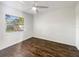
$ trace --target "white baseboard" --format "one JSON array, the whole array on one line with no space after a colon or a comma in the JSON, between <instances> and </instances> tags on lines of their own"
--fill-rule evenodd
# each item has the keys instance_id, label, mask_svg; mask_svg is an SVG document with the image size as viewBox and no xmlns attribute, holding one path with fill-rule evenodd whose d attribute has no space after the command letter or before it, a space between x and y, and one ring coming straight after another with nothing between
<instances>
[{"instance_id":1,"label":"white baseboard","mask_svg":"<svg viewBox=\"0 0 79 59\"><path fill-rule=\"evenodd\" d=\"M0 50L4 49L16 44L28 39L32 37L28 37L26 39L18 41L14 43L1 47ZM47 38L35 36L33 36L33 37L42 39L46 39L47 41ZM79 50L79 47L75 46L78 50ZM48 41L52 41L54 40L50 40ZM58 42L61 43L63 42ZM65 42L64 44L66 44ZM74 46L73 44L72 46ZM69 44L68 43L68 45L69 45Z\"/></svg>"},{"instance_id":2,"label":"white baseboard","mask_svg":"<svg viewBox=\"0 0 79 59\"><path fill-rule=\"evenodd\" d=\"M79 51L79 47L76 46L76 47Z\"/></svg>"},{"instance_id":3,"label":"white baseboard","mask_svg":"<svg viewBox=\"0 0 79 59\"><path fill-rule=\"evenodd\" d=\"M3 46L4 47L0 47L0 50L2 50L11 46L21 42L30 38L32 37L27 37L26 39L22 40L20 40L11 44Z\"/></svg>"},{"instance_id":4,"label":"white baseboard","mask_svg":"<svg viewBox=\"0 0 79 59\"><path fill-rule=\"evenodd\" d=\"M44 37L40 36L42 37L36 36L32 36L34 37L47 40L56 42L69 45L77 47L76 46L76 45L66 43L59 41L52 40L49 38Z\"/></svg>"}]
</instances>

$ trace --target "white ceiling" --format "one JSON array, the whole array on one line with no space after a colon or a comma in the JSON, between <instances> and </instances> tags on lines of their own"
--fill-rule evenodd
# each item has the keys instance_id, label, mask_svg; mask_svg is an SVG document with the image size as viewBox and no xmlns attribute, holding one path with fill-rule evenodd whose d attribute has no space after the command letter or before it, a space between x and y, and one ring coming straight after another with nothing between
<instances>
[{"instance_id":1,"label":"white ceiling","mask_svg":"<svg viewBox=\"0 0 79 59\"><path fill-rule=\"evenodd\" d=\"M73 6L74 7L75 6L77 2L73 1L38 1L38 3L37 1L38 5L43 6L48 6L50 8L40 9L39 8L39 12L45 12L47 10L56 8L61 7L66 7ZM6 5L12 8L15 8L28 13L33 14L34 14L33 10L31 9L34 3L34 1L19 1L15 2L17 1L11 2L13 1L9 1L5 2L1 2L1 3Z\"/></svg>"}]
</instances>

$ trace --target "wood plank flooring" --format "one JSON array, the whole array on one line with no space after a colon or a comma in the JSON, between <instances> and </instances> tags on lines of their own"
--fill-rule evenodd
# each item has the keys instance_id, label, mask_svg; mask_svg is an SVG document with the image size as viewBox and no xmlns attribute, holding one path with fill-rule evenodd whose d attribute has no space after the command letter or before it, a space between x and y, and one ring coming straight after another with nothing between
<instances>
[{"instance_id":1,"label":"wood plank flooring","mask_svg":"<svg viewBox=\"0 0 79 59\"><path fill-rule=\"evenodd\" d=\"M79 54L79 51L73 46L63 44L50 41L42 39L40 39L32 37L32 38L29 39L24 41L12 46L7 48L0 51L0 57L76 57L77 56L78 58Z\"/></svg>"}]
</instances>

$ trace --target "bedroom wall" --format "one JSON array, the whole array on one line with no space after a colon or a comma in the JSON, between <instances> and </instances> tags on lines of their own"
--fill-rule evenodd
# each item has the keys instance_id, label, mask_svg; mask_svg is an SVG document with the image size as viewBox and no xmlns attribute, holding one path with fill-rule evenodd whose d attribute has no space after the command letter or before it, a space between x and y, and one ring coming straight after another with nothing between
<instances>
[{"instance_id":1,"label":"bedroom wall","mask_svg":"<svg viewBox=\"0 0 79 59\"><path fill-rule=\"evenodd\" d=\"M34 18L33 15L23 12L22 11L15 8L10 7L5 5L0 5L0 50L15 44L29 38L33 36L34 37L46 39L48 40L62 43L72 45L79 47L79 39L78 34L79 36L78 32L79 33L78 29L75 31L75 7L62 7L54 9L48 10L47 12L43 13L41 13L34 15ZM24 28L25 26L24 31L20 32L16 32L8 33L5 31L6 27L5 16L5 14L8 14L18 16L24 16L24 22L25 20L24 25L25 23ZM78 16L76 17L77 18L76 21L77 19L77 23L78 25ZM78 15L78 11L79 7L77 10L77 15ZM75 37L76 34L74 33L77 33L77 37ZM23 9L22 7L21 9Z\"/></svg>"},{"instance_id":2,"label":"bedroom wall","mask_svg":"<svg viewBox=\"0 0 79 59\"><path fill-rule=\"evenodd\" d=\"M70 6L68 7L61 7L54 9L56 8L46 11L48 12L42 13L37 13L39 14L35 15L34 20L34 30L33 28L34 32L34 37L46 39L48 40L57 42L71 45L75 46L76 45L75 30L75 7L73 6L74 7Z\"/></svg>"},{"instance_id":3,"label":"bedroom wall","mask_svg":"<svg viewBox=\"0 0 79 59\"><path fill-rule=\"evenodd\" d=\"M2 6L0 4L0 19L1 17L0 22L0 45L2 45L2 43L1 43L3 39L3 27L2 23L3 23L2 17L1 13L2 15Z\"/></svg>"},{"instance_id":4,"label":"bedroom wall","mask_svg":"<svg viewBox=\"0 0 79 59\"><path fill-rule=\"evenodd\" d=\"M0 50L15 44L31 37L32 37L32 26L33 28L32 23L33 16L32 15L21 11L17 9L15 9L5 5L0 5L0 13L1 11L0 16ZM24 18L24 31L16 32L6 32L6 25L5 14L13 15L18 16L23 16Z\"/></svg>"},{"instance_id":5,"label":"bedroom wall","mask_svg":"<svg viewBox=\"0 0 79 59\"><path fill-rule=\"evenodd\" d=\"M79 50L79 3L77 3L75 11L76 11L76 15L75 13L76 17L76 45Z\"/></svg>"}]
</instances>

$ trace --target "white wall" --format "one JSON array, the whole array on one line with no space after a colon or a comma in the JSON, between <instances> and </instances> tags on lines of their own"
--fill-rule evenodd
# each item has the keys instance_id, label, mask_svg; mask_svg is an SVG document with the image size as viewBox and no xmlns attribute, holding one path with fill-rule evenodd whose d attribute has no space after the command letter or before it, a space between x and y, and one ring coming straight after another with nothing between
<instances>
[{"instance_id":1,"label":"white wall","mask_svg":"<svg viewBox=\"0 0 79 59\"><path fill-rule=\"evenodd\" d=\"M3 25L2 14L1 16L2 12L2 6L0 4L0 46L3 44L1 43L3 39Z\"/></svg>"},{"instance_id":2,"label":"white wall","mask_svg":"<svg viewBox=\"0 0 79 59\"><path fill-rule=\"evenodd\" d=\"M40 13L37 15L35 15L34 20L34 30L33 28L34 32L34 37L46 39L53 41L62 43L72 45L76 46L75 45L75 39L76 41L75 36L75 8L71 6L69 7L61 7L57 9L56 7L56 9L48 10L48 11L44 13Z\"/></svg>"},{"instance_id":3,"label":"white wall","mask_svg":"<svg viewBox=\"0 0 79 59\"><path fill-rule=\"evenodd\" d=\"M55 9L49 10L48 11L44 13L40 13L34 16L34 22L33 20L33 16L29 14L23 12L19 10L12 8L8 6L2 5L0 5L0 49L2 49L17 43L26 39L32 37L32 33L34 37L47 39L49 40L58 42L66 44L72 45L76 46L75 45L79 48L79 38L77 35L77 41L75 37L76 34L79 35L79 31L78 30L79 30L79 29L78 29L79 25L76 30L78 31L75 31L75 8L73 7L60 7ZM8 14L18 16L24 16L25 21L24 30L23 32L16 32L8 33L5 31L6 27L5 16L5 14ZM77 18L76 16L77 20L77 26L79 21L78 19L79 17L78 13L79 13L78 11L79 7L77 10Z\"/></svg>"},{"instance_id":4,"label":"white wall","mask_svg":"<svg viewBox=\"0 0 79 59\"><path fill-rule=\"evenodd\" d=\"M16 9L10 7L5 5L0 5L0 13L1 11L0 16L0 24L1 22L0 27L0 49L2 49L10 46L22 41L31 37L32 37L32 26L33 28L32 23L33 16L31 15ZM6 25L5 14L13 15L18 16L23 16L24 18L24 22L25 20L24 25L24 31L18 32L12 32L10 33L6 32ZM2 30L1 31L1 29L2 29Z\"/></svg>"},{"instance_id":5,"label":"white wall","mask_svg":"<svg viewBox=\"0 0 79 59\"><path fill-rule=\"evenodd\" d=\"M76 45L79 50L79 2L76 7Z\"/></svg>"}]
</instances>

